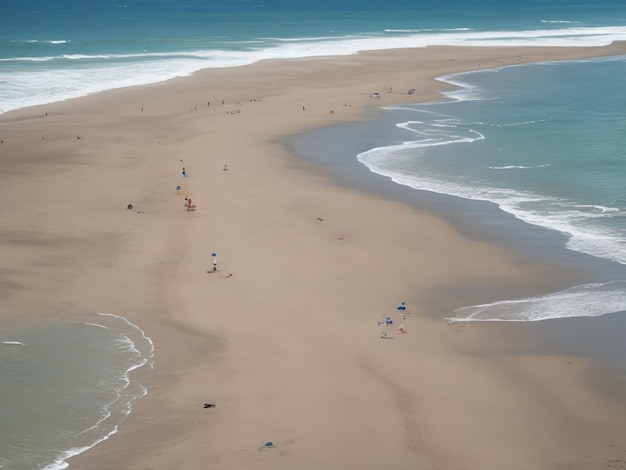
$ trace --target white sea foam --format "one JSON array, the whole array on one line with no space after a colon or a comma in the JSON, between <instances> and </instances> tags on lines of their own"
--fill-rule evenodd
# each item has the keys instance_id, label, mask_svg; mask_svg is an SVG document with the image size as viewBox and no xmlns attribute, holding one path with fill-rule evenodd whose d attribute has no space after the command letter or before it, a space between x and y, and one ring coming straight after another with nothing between
<instances>
[{"instance_id":1,"label":"white sea foam","mask_svg":"<svg viewBox=\"0 0 626 470\"><path fill-rule=\"evenodd\" d=\"M93 326L105 329L109 329L111 328L100 324L88 322L83 323L86 325Z\"/></svg>"},{"instance_id":2,"label":"white sea foam","mask_svg":"<svg viewBox=\"0 0 626 470\"><path fill-rule=\"evenodd\" d=\"M578 24L582 23L580 21L562 20L541 20L542 23L553 24Z\"/></svg>"},{"instance_id":3,"label":"white sea foam","mask_svg":"<svg viewBox=\"0 0 626 470\"><path fill-rule=\"evenodd\" d=\"M521 31L491 31L481 32L465 28L437 30L392 30L340 37L324 36L317 37L260 39L253 47L242 47L251 44L250 40L242 41L240 50L216 49L181 51L171 53L159 52L120 54L85 54L75 53L62 55L28 56L0 59L12 66L0 72L0 113L15 109L78 97L104 90L159 82L190 74L204 68L241 66L265 59L270 59L349 55L365 50L377 50L403 48L418 48L437 45L464 46L532 46L583 47L607 45L613 42L626 40L626 27L567 27L560 29L545 29ZM51 67L43 70L19 65L27 62L50 63ZM464 89L467 99L472 90ZM67 40L54 40L55 44L61 44Z\"/></svg>"},{"instance_id":4,"label":"white sea foam","mask_svg":"<svg viewBox=\"0 0 626 470\"><path fill-rule=\"evenodd\" d=\"M588 316L592 317L619 312L626 311L626 281L614 281L616 282L580 285L565 290L536 297L514 300L508 300L479 305L463 307L453 311L457 316L447 319L455 321L537 321L551 319Z\"/></svg>"},{"instance_id":5,"label":"white sea foam","mask_svg":"<svg viewBox=\"0 0 626 470\"><path fill-rule=\"evenodd\" d=\"M51 463L44 468L44 470L61 470L68 467L68 459L92 448L117 433L119 426L131 412L133 402L147 394L147 389L136 381L132 381L129 373L147 364L152 365L154 354L154 346L152 341L138 326L121 316L109 313L99 313L98 315L112 320L111 326L106 326L99 323L84 322L84 325L101 328L121 330L128 334L119 339L118 343L125 349L135 353L136 361L130 364L126 371L120 378L120 383L112 400L102 408L100 418L89 427L75 434L76 438L89 443L65 450ZM115 418L115 422L109 421Z\"/></svg>"},{"instance_id":6,"label":"white sea foam","mask_svg":"<svg viewBox=\"0 0 626 470\"><path fill-rule=\"evenodd\" d=\"M552 165L550 164L541 164L543 165L528 166L518 165L496 166L492 166L488 167L489 169L496 170L522 169L533 169L549 167Z\"/></svg>"},{"instance_id":7,"label":"white sea foam","mask_svg":"<svg viewBox=\"0 0 626 470\"><path fill-rule=\"evenodd\" d=\"M26 346L24 343L17 341L2 341L2 344L9 345L13 345Z\"/></svg>"},{"instance_id":8,"label":"white sea foam","mask_svg":"<svg viewBox=\"0 0 626 470\"><path fill-rule=\"evenodd\" d=\"M56 45L61 44L65 44L70 42L72 41L59 39L60 40L45 40L30 39L26 40L12 40L9 42L16 43L21 43L19 42L28 43L39 43Z\"/></svg>"},{"instance_id":9,"label":"white sea foam","mask_svg":"<svg viewBox=\"0 0 626 470\"><path fill-rule=\"evenodd\" d=\"M470 130L464 135L448 131L439 133L410 129L422 138L413 141L391 146L374 148L358 155L357 159L375 173L388 177L396 183L418 189L470 199L496 203L501 209L530 224L548 228L565 234L568 238L566 245L569 249L626 264L626 242L621 233L608 227L604 228L596 225L587 229L584 223L585 219L609 218L622 215L621 211L602 206L588 207L584 211L575 203L536 194L529 191L514 190L507 188L467 185L462 177L457 180L446 180L414 171L409 174L402 172L405 164L414 165L417 157L416 150L427 147L473 142L484 139L483 134ZM397 125L408 129L410 122Z\"/></svg>"},{"instance_id":10,"label":"white sea foam","mask_svg":"<svg viewBox=\"0 0 626 470\"><path fill-rule=\"evenodd\" d=\"M532 120L519 122L507 123L490 123L489 125L493 127L511 127L524 126L536 124L541 122L545 122L545 120L543 119L540 119L536 120Z\"/></svg>"},{"instance_id":11,"label":"white sea foam","mask_svg":"<svg viewBox=\"0 0 626 470\"><path fill-rule=\"evenodd\" d=\"M113 317L123 322L129 326L135 333L139 335L142 341L146 343L147 347L146 355L145 353L144 356L147 360L143 363L147 363L153 359L154 355L154 344L152 340L148 337L146 335L144 331L136 325L131 322L127 319L125 317L109 313L103 313L101 312L97 315Z\"/></svg>"},{"instance_id":12,"label":"white sea foam","mask_svg":"<svg viewBox=\"0 0 626 470\"><path fill-rule=\"evenodd\" d=\"M416 135L414 141L370 150L358 155L358 159L372 171L390 178L394 182L414 188L475 200L494 202L503 210L528 223L560 232L567 236L566 247L571 250L626 264L626 239L622 223L611 223L609 219L624 217L624 212L614 205L623 205L623 201L617 200L610 204L581 204L575 201L501 187L490 187L485 184L469 184L463 175L438 176L431 171L419 170L421 148L451 144L471 143L486 138L481 133L478 139L472 138L471 130L463 129L470 125L495 127L490 123L462 123L444 115L439 119L433 118L435 106L440 105L440 101L420 105L418 113L428 113L428 124L419 120L414 120L400 123L396 125ZM486 95L480 87L472 86L465 82L465 74L454 74L439 79L462 88L448 95L455 100L484 100ZM495 171L537 171L552 167L550 163L531 165L502 165L485 167ZM500 127L533 124L544 120L531 120L496 125ZM611 61L624 61L623 57L605 59ZM416 112L410 107L388 109L404 109ZM603 219L608 223L599 223Z\"/></svg>"},{"instance_id":13,"label":"white sea foam","mask_svg":"<svg viewBox=\"0 0 626 470\"><path fill-rule=\"evenodd\" d=\"M438 32L465 31L472 31L474 28L447 28L443 29L429 28L423 29L385 29L384 32L387 33L398 33L407 34L422 33L426 32L430 33L434 32Z\"/></svg>"}]
</instances>

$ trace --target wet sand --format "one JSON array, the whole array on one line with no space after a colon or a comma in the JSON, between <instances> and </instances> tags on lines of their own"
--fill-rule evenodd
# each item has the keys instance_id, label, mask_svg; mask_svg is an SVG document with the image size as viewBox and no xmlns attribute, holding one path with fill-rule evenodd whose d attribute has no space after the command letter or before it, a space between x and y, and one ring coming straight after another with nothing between
<instances>
[{"instance_id":1,"label":"wet sand","mask_svg":"<svg viewBox=\"0 0 626 470\"><path fill-rule=\"evenodd\" d=\"M505 332L484 326L450 324L442 319L449 304L470 305L477 291L495 297L523 289L529 292L566 285L586 275L462 233L452 221L403 201L338 183L319 163L300 158L284 144L288 136L341 122L369 118L381 105L432 99L445 86L432 78L448 73L529 61L624 54L623 44L607 48L545 49L434 48L364 53L348 57L263 62L240 68L209 70L162 84L120 90L0 115L2 223L0 295L5 319L79 316L91 311L122 314L151 336L156 347L155 370L138 372L149 391L112 438L70 461L70 468L91 469L204 468L339 468L484 469L611 468L626 457L624 411L617 401L599 390L594 360L530 347L536 342L532 332ZM403 320L395 307L400 300L409 306ZM392 327L377 325L384 315L394 318ZM185 197L193 199L196 211L185 210ZM217 272L212 272L213 252L217 253ZM408 334L397 333L402 322Z\"/></svg>"}]
</instances>

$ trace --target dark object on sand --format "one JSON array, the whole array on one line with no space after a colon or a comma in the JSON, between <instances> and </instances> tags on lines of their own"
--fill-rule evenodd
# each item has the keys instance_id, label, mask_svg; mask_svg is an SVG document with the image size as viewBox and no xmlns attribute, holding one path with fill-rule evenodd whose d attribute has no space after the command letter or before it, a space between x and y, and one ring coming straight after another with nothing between
<instances>
[{"instance_id":1,"label":"dark object on sand","mask_svg":"<svg viewBox=\"0 0 626 470\"><path fill-rule=\"evenodd\" d=\"M203 408L214 408L216 407L215 403L205 403L203 406Z\"/></svg>"},{"instance_id":2,"label":"dark object on sand","mask_svg":"<svg viewBox=\"0 0 626 470\"><path fill-rule=\"evenodd\" d=\"M128 204L127 209L133 209L133 204Z\"/></svg>"}]
</instances>

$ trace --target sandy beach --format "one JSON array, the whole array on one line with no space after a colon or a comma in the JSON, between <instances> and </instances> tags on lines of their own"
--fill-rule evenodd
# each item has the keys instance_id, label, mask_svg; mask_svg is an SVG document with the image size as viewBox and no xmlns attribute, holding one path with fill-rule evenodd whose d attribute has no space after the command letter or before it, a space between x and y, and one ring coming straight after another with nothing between
<instances>
[{"instance_id":1,"label":"sandy beach","mask_svg":"<svg viewBox=\"0 0 626 470\"><path fill-rule=\"evenodd\" d=\"M527 292L556 290L574 283L582 274L521 257L499 246L465 238L441 217L418 212L408 204L338 185L316 164L291 153L284 142L290 135L348 120L368 119L386 105L434 99L446 86L433 78L449 73L521 63L625 54L625 43L602 48L433 48L371 52L345 57L266 61L243 67L208 70L160 84L109 91L82 98L0 115L2 258L0 289L4 320L26 322L104 312L122 315L143 329L155 344L155 369L137 371L148 391L113 437L69 461L71 469L379 469L581 469L626 468L626 409L592 385L593 362L560 354L528 353L526 335L493 335L496 329L474 324L451 324L442 319L451 312L434 315L446 302L426 293L437 291L463 296L463 284L480 285L485 293L522 288ZM400 300L408 304L404 319L395 308ZM377 324L385 315L394 319L392 328ZM197 207L188 212L186 197ZM218 255L214 272L212 252Z\"/></svg>"}]
</instances>

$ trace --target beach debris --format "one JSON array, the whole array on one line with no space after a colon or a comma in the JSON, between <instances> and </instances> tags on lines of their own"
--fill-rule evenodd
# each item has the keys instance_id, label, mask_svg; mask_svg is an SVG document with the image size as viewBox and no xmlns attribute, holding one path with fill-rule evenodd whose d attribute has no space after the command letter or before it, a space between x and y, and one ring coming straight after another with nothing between
<instances>
[{"instance_id":1,"label":"beach debris","mask_svg":"<svg viewBox=\"0 0 626 470\"><path fill-rule=\"evenodd\" d=\"M204 403L203 408L207 409L208 408L215 408L216 406L216 404L214 403Z\"/></svg>"},{"instance_id":2,"label":"beach debris","mask_svg":"<svg viewBox=\"0 0 626 470\"><path fill-rule=\"evenodd\" d=\"M270 449L275 447L275 445L272 441L268 441L260 447L259 448L260 451Z\"/></svg>"},{"instance_id":3,"label":"beach debris","mask_svg":"<svg viewBox=\"0 0 626 470\"><path fill-rule=\"evenodd\" d=\"M134 206L132 206L134 205L129 203L127 206L128 211L129 210L133 209Z\"/></svg>"}]
</instances>

